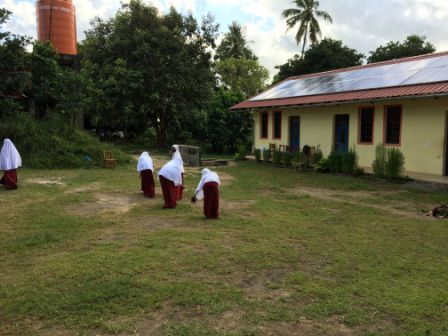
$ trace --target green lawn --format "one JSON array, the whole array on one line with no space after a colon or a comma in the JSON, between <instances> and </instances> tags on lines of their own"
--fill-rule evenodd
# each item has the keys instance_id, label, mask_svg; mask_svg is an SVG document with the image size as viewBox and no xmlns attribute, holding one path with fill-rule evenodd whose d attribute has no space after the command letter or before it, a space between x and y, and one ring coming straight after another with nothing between
<instances>
[{"instance_id":1,"label":"green lawn","mask_svg":"<svg viewBox=\"0 0 448 336\"><path fill-rule=\"evenodd\" d=\"M221 192L222 220L206 221L202 216L202 204L191 205L189 198L199 179L200 169L188 169L186 179L188 191L176 210L163 210L160 187L154 200L145 199L139 192L139 181L134 164L111 170L19 170L20 189L12 192L0 190L1 214L0 223L0 335L246 335L448 335L448 220L432 220L420 213L448 201L448 194L407 189L405 185L388 184L369 178L353 178L309 173L248 162L217 169L224 180Z\"/></svg>"}]
</instances>

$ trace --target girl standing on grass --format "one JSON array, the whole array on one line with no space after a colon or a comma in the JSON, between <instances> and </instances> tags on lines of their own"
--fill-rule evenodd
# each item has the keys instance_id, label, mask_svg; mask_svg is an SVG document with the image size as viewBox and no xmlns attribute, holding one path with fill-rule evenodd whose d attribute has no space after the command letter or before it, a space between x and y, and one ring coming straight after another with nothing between
<instances>
[{"instance_id":1,"label":"girl standing on grass","mask_svg":"<svg viewBox=\"0 0 448 336\"><path fill-rule=\"evenodd\" d=\"M163 166L160 170L158 174L165 202L163 208L175 208L179 199L180 192L179 190L182 186L182 173L183 167L182 163L178 158L174 158Z\"/></svg>"},{"instance_id":2,"label":"girl standing on grass","mask_svg":"<svg viewBox=\"0 0 448 336\"><path fill-rule=\"evenodd\" d=\"M153 198L155 195L155 184L153 174L154 169L153 165L153 161L148 152L144 151L141 155L138 162L137 170L140 174L141 180L141 189L146 197Z\"/></svg>"},{"instance_id":3,"label":"girl standing on grass","mask_svg":"<svg viewBox=\"0 0 448 336\"><path fill-rule=\"evenodd\" d=\"M173 145L172 148L172 160L178 160L180 164L182 169L181 173L182 183L180 187L178 189L178 200L182 199L183 195L184 185L184 167L182 158L179 150L179 146L177 145Z\"/></svg>"},{"instance_id":4,"label":"girl standing on grass","mask_svg":"<svg viewBox=\"0 0 448 336\"><path fill-rule=\"evenodd\" d=\"M0 184L3 184L7 190L13 190L18 188L17 184L18 182L16 169L22 166L22 162L21 157L19 153L14 145L10 139L5 139L0 154L0 170L4 170L4 175L0 180Z\"/></svg>"},{"instance_id":5,"label":"girl standing on grass","mask_svg":"<svg viewBox=\"0 0 448 336\"><path fill-rule=\"evenodd\" d=\"M198 200L200 200L203 196L204 200L204 214L206 218L213 219L219 219L219 193L220 179L217 173L206 168L202 170L202 177L199 183L195 193L191 200L194 204Z\"/></svg>"}]
</instances>

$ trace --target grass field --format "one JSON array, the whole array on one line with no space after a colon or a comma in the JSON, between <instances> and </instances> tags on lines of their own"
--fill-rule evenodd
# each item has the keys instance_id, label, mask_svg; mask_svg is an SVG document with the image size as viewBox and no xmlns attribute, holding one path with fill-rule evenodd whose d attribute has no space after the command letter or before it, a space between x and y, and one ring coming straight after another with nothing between
<instances>
[{"instance_id":1,"label":"grass field","mask_svg":"<svg viewBox=\"0 0 448 336\"><path fill-rule=\"evenodd\" d=\"M214 335L218 336L281 335L448 335L448 220L433 220L421 213L448 200L447 193L422 191L366 178L355 178L307 173L297 173L292 170L247 162L217 169L222 178L221 199L222 218L216 222L203 219L201 204L190 205L189 198L199 179L200 169L187 169L187 194L175 210L163 210L160 187L154 200L145 199L139 192L139 181L134 165L120 167L114 170L95 169L75 170L19 170L20 189L12 192L0 191L0 335Z\"/></svg>"}]
</instances>

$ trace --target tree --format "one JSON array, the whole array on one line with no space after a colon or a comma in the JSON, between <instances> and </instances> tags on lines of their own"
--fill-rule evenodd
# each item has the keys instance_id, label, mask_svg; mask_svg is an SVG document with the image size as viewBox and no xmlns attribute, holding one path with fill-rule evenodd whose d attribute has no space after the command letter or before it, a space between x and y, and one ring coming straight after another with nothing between
<instances>
[{"instance_id":1,"label":"tree","mask_svg":"<svg viewBox=\"0 0 448 336\"><path fill-rule=\"evenodd\" d=\"M81 49L83 56L83 64L86 68L85 74L90 82L90 93L89 98L93 103L93 109L89 110L88 116L97 129L124 129L137 135L151 127L156 130L158 146L166 146L168 134L182 115L187 116L193 110L199 109L206 105L211 97L215 79L211 69L211 60L210 49L214 47L217 29L211 16L204 18L201 26L191 15L183 16L173 8L166 15L160 15L155 7L145 5L141 0L131 0L129 4L124 4L116 16L108 21L97 19L92 23L92 28L86 32L86 38ZM115 100L117 105L110 103L108 99Z\"/></svg>"},{"instance_id":2,"label":"tree","mask_svg":"<svg viewBox=\"0 0 448 336\"><path fill-rule=\"evenodd\" d=\"M4 117L8 114L12 114L23 109L20 103L24 90L31 85L31 75L27 68L28 56L25 48L30 42L30 38L1 31L1 26L9 20L11 12L3 8L0 8L0 75L2 79L0 81L0 117Z\"/></svg>"},{"instance_id":3,"label":"tree","mask_svg":"<svg viewBox=\"0 0 448 336\"><path fill-rule=\"evenodd\" d=\"M313 45L321 35L321 30L317 18L321 18L332 23L332 18L328 13L319 9L319 1L315 0L293 0L292 2L295 4L296 8L290 8L283 11L282 16L286 19L288 30L292 28L299 23L299 28L295 37L298 45L300 43L303 37L302 56L302 59L304 55L308 35Z\"/></svg>"},{"instance_id":4,"label":"tree","mask_svg":"<svg viewBox=\"0 0 448 336\"><path fill-rule=\"evenodd\" d=\"M306 52L303 58L296 54L293 59L289 59L285 64L275 67L280 70L274 78L274 82L280 81L288 77L301 75L304 74L315 73L354 66L361 65L364 57L364 55L355 50L343 45L342 41L327 38L313 45Z\"/></svg>"},{"instance_id":5,"label":"tree","mask_svg":"<svg viewBox=\"0 0 448 336\"><path fill-rule=\"evenodd\" d=\"M229 27L229 31L225 34L223 39L217 49L215 56L215 60L221 60L230 58L234 58L238 59L243 58L257 60L257 58L251 49L247 47L247 41L241 25L237 22L233 22Z\"/></svg>"},{"instance_id":6,"label":"tree","mask_svg":"<svg viewBox=\"0 0 448 336\"><path fill-rule=\"evenodd\" d=\"M244 94L240 91L230 90L220 87L215 93L212 101L208 109L207 129L208 135L208 142L211 146L214 152L222 152L235 153L236 149L239 144L249 144L252 139L252 121L253 117L251 112L241 112L229 111L229 107L232 106L245 99Z\"/></svg>"},{"instance_id":7,"label":"tree","mask_svg":"<svg viewBox=\"0 0 448 336\"><path fill-rule=\"evenodd\" d=\"M241 91L246 97L255 95L264 88L269 77L269 73L267 69L262 66L255 59L235 58L231 58L224 59L216 63L216 72L220 75L220 79L227 88L236 91Z\"/></svg>"},{"instance_id":8,"label":"tree","mask_svg":"<svg viewBox=\"0 0 448 336\"><path fill-rule=\"evenodd\" d=\"M426 42L426 36L410 35L401 44L399 41L393 42L394 41L389 42L386 46L382 46L378 47L375 51L371 51L368 59L368 63L374 63L389 60L421 55L435 52L436 50L434 46L430 42Z\"/></svg>"}]
</instances>

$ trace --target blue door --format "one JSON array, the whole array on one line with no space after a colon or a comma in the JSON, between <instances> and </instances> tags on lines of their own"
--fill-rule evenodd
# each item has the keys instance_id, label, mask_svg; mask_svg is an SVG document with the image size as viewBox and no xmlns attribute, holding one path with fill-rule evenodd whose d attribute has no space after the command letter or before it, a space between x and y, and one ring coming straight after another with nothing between
<instances>
[{"instance_id":1,"label":"blue door","mask_svg":"<svg viewBox=\"0 0 448 336\"><path fill-rule=\"evenodd\" d=\"M290 144L289 144L291 152L295 152L299 150L300 150L300 117L298 116L292 116L294 117L290 117Z\"/></svg>"},{"instance_id":2,"label":"blue door","mask_svg":"<svg viewBox=\"0 0 448 336\"><path fill-rule=\"evenodd\" d=\"M335 118L335 131L334 150L340 152L347 152L349 147L349 115L336 115Z\"/></svg>"}]
</instances>

